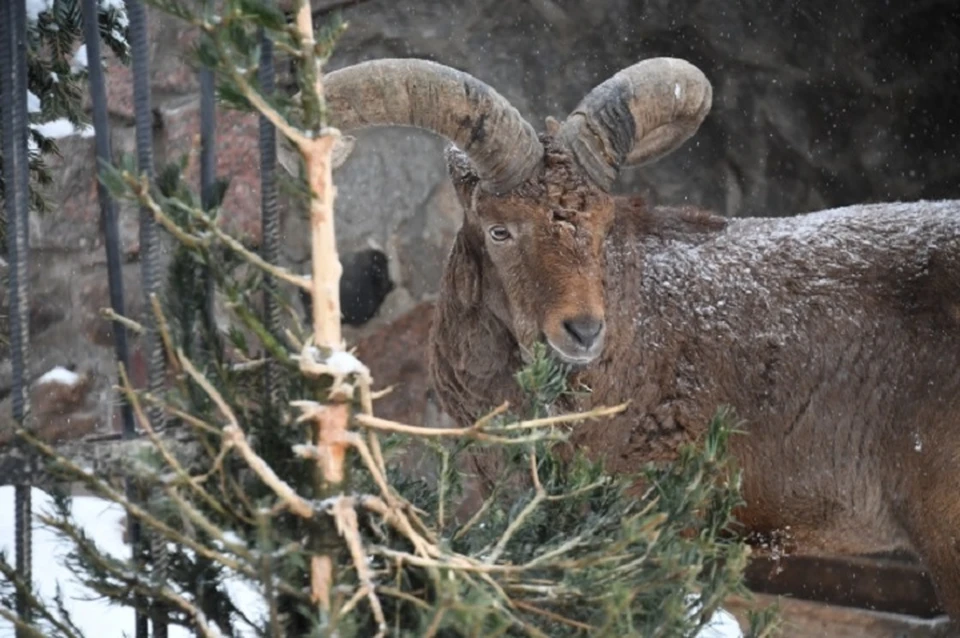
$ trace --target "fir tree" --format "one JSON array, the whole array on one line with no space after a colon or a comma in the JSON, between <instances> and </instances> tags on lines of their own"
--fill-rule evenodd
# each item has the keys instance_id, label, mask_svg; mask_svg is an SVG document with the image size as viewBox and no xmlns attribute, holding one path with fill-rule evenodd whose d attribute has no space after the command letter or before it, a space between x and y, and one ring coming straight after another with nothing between
<instances>
[{"instance_id":1,"label":"fir tree","mask_svg":"<svg viewBox=\"0 0 960 638\"><path fill-rule=\"evenodd\" d=\"M316 297L336 290L335 252L315 236L314 275L309 281L264 262L216 226L217 207L204 211L179 162L159 169L156 184L147 183L129 164L105 168L103 179L114 194L146 206L179 245L158 319L174 381L161 397L122 387L152 445L125 466L154 498L145 503L129 503L118 483L81 467L26 432L20 434L51 462L51 470L118 504L170 547L169 581L159 582L94 545L72 520L66 495L41 520L72 541L71 563L93 592L130 607L138 594L170 610L170 622L205 636L696 636L730 594L746 594L741 575L749 552L734 536L740 477L727 454L727 440L735 434L731 415L719 411L703 441L682 450L675 464L644 468L639 477L609 476L600 463L556 453L567 423L608 416L624 408L616 405L583 414L547 416L549 406L568 393L564 369L541 348L515 379L529 399L521 415L502 405L472 427L445 431L378 420L370 370L339 346L339 316L327 316ZM215 14L174 0L155 0L158 6L200 28L195 60L216 70L222 104L265 112L301 154L312 213L330 214L329 170L337 134L325 127L320 68L345 25L335 18L318 30L314 42L300 30L311 22L301 13L296 21L260 0L225 0ZM313 292L312 332L269 333L256 311L265 275ZM485 445L510 452L502 484L468 522L450 520L464 489L460 471L468 454ZM295 66L299 96L263 96L257 83L258 28L266 31ZM210 271L233 316L225 334L193 334L191 318L206 301L188 275L201 266ZM78 636L60 605L36 601L35 627L44 637ZM438 479L402 474L395 459L415 441L428 443ZM262 371L268 360L281 372L284 404L271 403L264 396ZM162 406L178 435L155 431L145 415L147 406ZM0 613L8 617L16 575L5 560L0 563L9 584L0 590ZM749 636L770 636L775 619L767 612L754 616ZM635 478L648 487L639 497L626 494Z\"/></svg>"},{"instance_id":2,"label":"fir tree","mask_svg":"<svg viewBox=\"0 0 960 638\"><path fill-rule=\"evenodd\" d=\"M30 203L33 210L44 213L48 206L43 194L51 182L50 172L44 160L49 154L60 155L55 140L70 132L92 134L89 119L83 108L84 88L87 82L87 60L83 43L81 0L27 0L27 63L28 109L31 124L28 139L30 174ZM103 40L120 61L127 63L129 56L127 41L127 19L122 0L100 0L98 17L99 29ZM5 182L0 170L0 201L4 200Z\"/></svg>"}]
</instances>

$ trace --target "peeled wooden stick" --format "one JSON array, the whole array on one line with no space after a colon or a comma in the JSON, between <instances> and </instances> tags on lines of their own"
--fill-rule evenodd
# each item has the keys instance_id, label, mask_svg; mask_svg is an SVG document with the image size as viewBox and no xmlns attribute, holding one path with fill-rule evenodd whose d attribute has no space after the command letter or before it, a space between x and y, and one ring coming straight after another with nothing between
<instances>
[{"instance_id":1,"label":"peeled wooden stick","mask_svg":"<svg viewBox=\"0 0 960 638\"><path fill-rule=\"evenodd\" d=\"M310 202L312 269L312 298L313 344L327 355L343 350L340 316L339 284L342 270L337 251L334 223L334 202L336 191L332 181L333 151L340 134L336 129L325 127L314 136L310 134L293 139L303 156L311 197ZM342 486L345 474L344 467L347 445L345 436L349 418L349 407L343 403L329 410L315 414L314 443L318 450L317 478L318 498L328 496ZM297 16L297 21L304 62L315 75L316 100L324 100L321 66L316 56L311 4L305 0L301 0ZM312 600L326 613L332 608L330 598L335 578L335 562L332 555L324 553L312 556L310 568Z\"/></svg>"},{"instance_id":2,"label":"peeled wooden stick","mask_svg":"<svg viewBox=\"0 0 960 638\"><path fill-rule=\"evenodd\" d=\"M312 272L312 314L315 346L332 350L342 349L340 314L339 283L342 271L335 240L333 207L336 190L332 180L333 151L340 134L337 129L325 127L317 137L301 137L296 140L304 160L308 183L311 190L310 216L311 222ZM314 54L315 43L310 2L303 1L300 6L297 17L297 22L307 63L315 64L316 83L315 90L318 98L322 101L324 93L321 67Z\"/></svg>"}]
</instances>

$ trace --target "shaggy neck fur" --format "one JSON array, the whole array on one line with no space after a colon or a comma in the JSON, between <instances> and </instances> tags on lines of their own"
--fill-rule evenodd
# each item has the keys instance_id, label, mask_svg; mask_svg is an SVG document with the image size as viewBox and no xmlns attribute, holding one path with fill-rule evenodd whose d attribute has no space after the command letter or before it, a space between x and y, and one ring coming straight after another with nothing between
<instances>
[{"instance_id":1,"label":"shaggy neck fur","mask_svg":"<svg viewBox=\"0 0 960 638\"><path fill-rule=\"evenodd\" d=\"M444 270L431 334L429 355L431 380L442 408L461 425L468 425L506 399L515 405L519 397L512 374L522 365L517 344L507 325L495 315L486 299L494 295L495 283L484 279L482 240L466 224L458 234ZM501 305L501 298L490 299L497 305Z\"/></svg>"}]
</instances>

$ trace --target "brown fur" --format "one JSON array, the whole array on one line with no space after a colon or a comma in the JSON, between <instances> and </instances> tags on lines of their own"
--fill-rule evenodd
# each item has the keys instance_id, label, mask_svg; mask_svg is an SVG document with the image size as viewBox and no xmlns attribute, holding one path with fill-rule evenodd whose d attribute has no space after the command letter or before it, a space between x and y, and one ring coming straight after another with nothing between
<instances>
[{"instance_id":1,"label":"brown fur","mask_svg":"<svg viewBox=\"0 0 960 638\"><path fill-rule=\"evenodd\" d=\"M681 443L699 438L718 405L732 405L748 434L734 437L733 452L743 469L746 506L738 515L751 534L788 530L799 553L864 553L900 548L912 550L928 565L949 615L960 619L960 284L960 202L928 202L852 207L792 218L764 220L728 220L691 209L647 208L640 199L611 197L583 178L567 155L547 135L542 138L548 154L540 171L512 193L499 197L483 193L463 156L450 154L451 173L466 213L444 273L431 339L430 374L443 408L463 426L505 400L518 400L512 377L533 341L555 337L564 321L584 313L604 319L606 335L600 357L576 371L574 381L592 389L571 410L631 401L628 411L615 419L576 427L571 442L605 459L611 471L634 471L644 462L670 460ZM491 224L505 224L515 231L510 244L495 245L486 231Z\"/></svg>"}]
</instances>

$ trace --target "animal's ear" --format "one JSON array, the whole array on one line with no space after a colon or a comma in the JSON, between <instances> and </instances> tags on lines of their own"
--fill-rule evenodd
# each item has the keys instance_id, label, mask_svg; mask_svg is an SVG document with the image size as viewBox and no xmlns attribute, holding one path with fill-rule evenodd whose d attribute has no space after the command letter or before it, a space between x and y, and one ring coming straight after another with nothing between
<instances>
[{"instance_id":1,"label":"animal's ear","mask_svg":"<svg viewBox=\"0 0 960 638\"><path fill-rule=\"evenodd\" d=\"M547 116L545 119L545 128L548 135L552 136L556 136L559 131L561 126L561 122L552 116Z\"/></svg>"},{"instance_id":2,"label":"animal's ear","mask_svg":"<svg viewBox=\"0 0 960 638\"><path fill-rule=\"evenodd\" d=\"M465 211L470 209L474 191L480 182L480 178L466 153L451 144L445 148L445 157L448 171L460 202Z\"/></svg>"}]
</instances>

